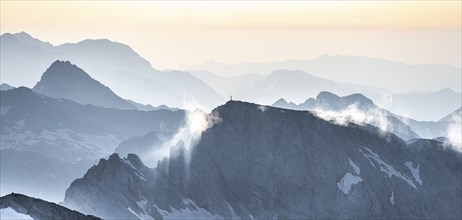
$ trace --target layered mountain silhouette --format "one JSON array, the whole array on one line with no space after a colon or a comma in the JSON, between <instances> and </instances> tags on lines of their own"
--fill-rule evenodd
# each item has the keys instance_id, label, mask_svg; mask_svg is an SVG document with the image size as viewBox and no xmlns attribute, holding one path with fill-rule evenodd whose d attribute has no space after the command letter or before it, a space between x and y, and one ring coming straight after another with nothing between
<instances>
[{"instance_id":1,"label":"layered mountain silhouette","mask_svg":"<svg viewBox=\"0 0 462 220\"><path fill-rule=\"evenodd\" d=\"M85 215L76 211L72 210L56 204L39 199L29 197L21 194L11 193L11 194L4 196L0 198L0 216L4 219L47 219L64 220L68 219L83 220L100 220L100 218L93 216L89 215Z\"/></svg>"},{"instance_id":2,"label":"layered mountain silhouette","mask_svg":"<svg viewBox=\"0 0 462 220\"><path fill-rule=\"evenodd\" d=\"M235 101L231 101L210 113L220 117L219 121L202 133L202 137L195 147L188 149L179 146L170 149L170 157L160 162L155 169L147 168L136 155L130 154L124 159L115 154L92 168L81 178L73 182L66 192L64 205L87 214L97 215L103 218L122 218L127 219L150 218L163 219L184 217L199 218L292 219L335 218L424 218L428 219L461 218L461 154L444 144L430 140L418 140L409 145L393 134L380 132L377 128L366 125L360 126L354 124L338 125L324 120L309 112L276 108Z\"/></svg>"},{"instance_id":3,"label":"layered mountain silhouette","mask_svg":"<svg viewBox=\"0 0 462 220\"><path fill-rule=\"evenodd\" d=\"M282 98L277 100L272 106L282 108L297 110L333 111L347 115L350 114L362 114L365 116L377 115L386 118L386 121L389 125L389 131L394 133L402 138L406 140L413 139L417 137L427 138L431 139L447 135L449 127L454 123L454 118L460 117L457 111L437 121L421 121L399 115L379 107L370 99L361 94L356 94L340 97L332 93L324 91L318 94L316 98L308 98L305 102L298 104L292 102L288 102Z\"/></svg>"},{"instance_id":4,"label":"layered mountain silhouette","mask_svg":"<svg viewBox=\"0 0 462 220\"><path fill-rule=\"evenodd\" d=\"M205 71L195 71L191 73L193 74L204 82L210 86L222 96L225 97L229 97L230 95L237 94L241 90L264 78L264 76L259 74L251 73L241 75L237 76L222 76L211 72Z\"/></svg>"},{"instance_id":5,"label":"layered mountain silhouette","mask_svg":"<svg viewBox=\"0 0 462 220\"><path fill-rule=\"evenodd\" d=\"M182 69L193 71L207 71L226 76L232 76L236 73L244 74L249 73L256 73L264 75L269 75L272 71L280 69L298 69L318 76L322 76L339 82L348 83L360 84L383 88L398 92L406 92L411 90L418 91L435 91L444 88L450 88L460 92L461 79L460 75L461 69L446 65L412 64L407 64L395 61L358 56L348 55L338 55L334 56L325 54L310 60L291 60L263 63L252 63L248 62L230 65L211 60L201 65L195 66L183 66Z\"/></svg>"},{"instance_id":6,"label":"layered mountain silhouette","mask_svg":"<svg viewBox=\"0 0 462 220\"><path fill-rule=\"evenodd\" d=\"M328 112L336 117L342 117L361 123L371 124L375 126L385 126L383 129L393 133L405 140L414 139L418 138L419 136L412 128L400 120L393 114L376 106L373 101L361 94L356 94L340 97L330 92L322 91L314 98L310 98L301 104L289 103L282 98L277 101L271 106L282 108L298 110L309 110L316 111L321 113Z\"/></svg>"},{"instance_id":7,"label":"layered mountain silhouette","mask_svg":"<svg viewBox=\"0 0 462 220\"><path fill-rule=\"evenodd\" d=\"M152 131L143 135L133 137L121 142L114 151L122 157L126 157L130 154L134 154L139 155L146 165L153 167L157 166L157 161L162 160L164 156L161 152L166 147L170 147L164 145L176 134L165 132L156 132Z\"/></svg>"},{"instance_id":8,"label":"layered mountain silhouette","mask_svg":"<svg viewBox=\"0 0 462 220\"><path fill-rule=\"evenodd\" d=\"M390 95L390 102L387 102L383 107L397 114L406 116L421 121L437 121L448 114L448 113L462 106L462 93L456 92L451 89L445 88L447 89L442 89L435 92L415 93L403 93Z\"/></svg>"},{"instance_id":9,"label":"layered mountain silhouette","mask_svg":"<svg viewBox=\"0 0 462 220\"><path fill-rule=\"evenodd\" d=\"M2 177L9 177L0 179L2 196L7 192L20 189L25 190L32 196L37 196L52 201L58 201L62 198L64 190L72 180L83 174L88 168L100 158L108 156L113 153L119 144L124 140L151 132L161 132L174 133L184 124L185 112L181 110L176 111L164 110L147 111L125 110L106 108L90 105L82 105L66 99L55 99L35 92L24 87L0 92L1 109L1 119L0 123L2 159ZM28 158L25 163L22 158ZM67 171L60 168L67 168Z\"/></svg>"},{"instance_id":10,"label":"layered mountain silhouette","mask_svg":"<svg viewBox=\"0 0 462 220\"><path fill-rule=\"evenodd\" d=\"M297 102L302 102L308 97L312 97L323 91L330 91L339 94L351 94L360 91L375 96L376 93L364 90L352 89L340 83L315 76L299 70L282 70L274 70L271 74L247 87L241 90L236 94L236 98L253 102L270 104L281 97L291 97L291 99Z\"/></svg>"},{"instance_id":11,"label":"layered mountain silhouette","mask_svg":"<svg viewBox=\"0 0 462 220\"><path fill-rule=\"evenodd\" d=\"M2 82L7 82L16 85L32 86L40 79L40 75L54 60L68 60L91 74L91 76L109 87L117 94L127 99L135 100L142 103L148 103L155 106L164 105L175 107L181 107L185 104L194 100L200 103L205 108L211 109L224 101L216 92L203 82L188 72L176 71L170 71L166 72L153 69L150 63L139 55L128 46L123 44L104 39L98 40L86 40L76 43L70 43L57 46L53 46L36 39L25 33L12 34L6 33L1 36L1 60Z\"/></svg>"},{"instance_id":12,"label":"layered mountain silhouette","mask_svg":"<svg viewBox=\"0 0 462 220\"><path fill-rule=\"evenodd\" d=\"M322 91L329 91L341 95L356 93L362 93L390 111L423 121L436 120L458 107L453 103L460 103L460 69L445 65L410 65L392 61L356 56L336 56L324 55L312 60L294 60L266 63L246 63L234 65L226 65L213 61L201 66L184 68L195 72L193 73L178 71L161 71L153 69L150 63L126 45L105 39L83 41L55 46L32 37L25 32L14 34L6 33L1 36L2 81L17 85L33 86L40 78L42 73L54 60L69 60L90 74L123 98L155 106L164 105L172 107L183 107L185 103L197 102L207 111L221 104L230 94L239 99L264 104L270 104L280 97L284 97L296 102L303 102L306 97L312 97ZM407 91L436 91L442 88L449 88L456 91L456 97L442 99L423 98L424 102L418 101L419 97L414 97L412 102L405 102ZM293 71L287 71L283 79L272 72L280 69L299 70L314 75L301 76ZM284 87L284 91L298 90L294 93L273 94ZM325 82L330 80L336 80L334 85ZM436 113L432 106L440 106ZM388 96L397 92L396 96ZM384 100L384 96L391 99ZM326 78L316 77L321 75ZM395 79L400 79L398 83Z\"/></svg>"},{"instance_id":13,"label":"layered mountain silhouette","mask_svg":"<svg viewBox=\"0 0 462 220\"><path fill-rule=\"evenodd\" d=\"M449 122L453 119L452 118L456 117L460 117L462 114L462 107L458 109L452 113L440 119L438 122Z\"/></svg>"},{"instance_id":14,"label":"layered mountain silhouette","mask_svg":"<svg viewBox=\"0 0 462 220\"><path fill-rule=\"evenodd\" d=\"M43 74L40 81L34 86L33 91L55 98L63 98L75 101L81 104L90 104L109 108L113 108L131 110L137 109L138 108L118 96L114 93L110 89L94 79L83 70L67 61L54 61L51 65Z\"/></svg>"},{"instance_id":15,"label":"layered mountain silhouette","mask_svg":"<svg viewBox=\"0 0 462 220\"><path fill-rule=\"evenodd\" d=\"M0 85L0 91L4 91L16 88L8 84L4 83L3 83L1 84Z\"/></svg>"},{"instance_id":16,"label":"layered mountain silhouette","mask_svg":"<svg viewBox=\"0 0 462 220\"><path fill-rule=\"evenodd\" d=\"M0 36L1 83L0 88L0 208L0 219L99 219L162 219L377 219L462 219L462 156L460 142L461 109L460 69L444 65L410 65L391 61L354 56L336 56L324 55L312 60L293 60L269 63L249 63L226 65L212 60L201 66L169 71L158 70L127 45L105 39L91 39L55 46L22 32L15 34L6 33ZM180 110L192 106L211 112ZM224 104L223 96L234 99ZM272 106L261 105L275 102Z\"/></svg>"}]
</instances>

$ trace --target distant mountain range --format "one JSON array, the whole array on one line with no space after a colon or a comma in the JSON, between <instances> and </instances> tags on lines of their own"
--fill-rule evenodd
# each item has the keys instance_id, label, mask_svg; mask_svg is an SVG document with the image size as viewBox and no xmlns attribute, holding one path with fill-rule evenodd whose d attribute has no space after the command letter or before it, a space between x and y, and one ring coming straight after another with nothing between
<instances>
[{"instance_id":1,"label":"distant mountain range","mask_svg":"<svg viewBox=\"0 0 462 220\"><path fill-rule=\"evenodd\" d=\"M332 111L338 114L360 114L368 124L379 126L375 117L379 116L384 118L389 126L389 131L397 135L406 140L413 139L417 137L428 138L435 138L447 135L449 126L451 126L453 117L462 117L456 112L452 113L444 119L433 121L420 121L393 113L385 109L376 106L372 100L361 94L354 94L342 97L340 97L332 93L323 91L314 98L308 98L305 102L298 104L292 102L288 102L282 98L276 101L272 106L281 108L297 110L328 111Z\"/></svg>"},{"instance_id":2,"label":"distant mountain range","mask_svg":"<svg viewBox=\"0 0 462 220\"><path fill-rule=\"evenodd\" d=\"M400 93L394 94L389 97L389 101L385 102L382 107L387 109L394 113L405 116L411 117L411 118L423 121L436 121L447 115L450 112L462 106L462 93L445 88L434 92L416 93Z\"/></svg>"},{"instance_id":3,"label":"distant mountain range","mask_svg":"<svg viewBox=\"0 0 462 220\"><path fill-rule=\"evenodd\" d=\"M5 83L1 83L0 86L0 91L4 91L12 89L16 88L10 85Z\"/></svg>"},{"instance_id":4,"label":"distant mountain range","mask_svg":"<svg viewBox=\"0 0 462 220\"><path fill-rule=\"evenodd\" d=\"M299 70L273 70L269 75L265 76L254 74L249 74L238 77L226 77L205 71L192 72L223 95L232 96L238 100L244 100L257 103L265 104L269 104L282 97L284 97L294 102L300 103L305 101L307 97L313 97L323 91L330 91L340 95L346 95L356 93L361 93L373 100L381 107L395 113L423 121L437 120L462 105L462 93L454 91L450 89L445 89L434 92L419 93L417 92L404 94L398 93L394 94L389 90L374 87L348 83L341 83L312 75Z\"/></svg>"},{"instance_id":5,"label":"distant mountain range","mask_svg":"<svg viewBox=\"0 0 462 220\"><path fill-rule=\"evenodd\" d=\"M7 82L16 85L33 86L40 78L40 74L44 72L50 64L57 60L68 60L91 74L92 77L111 88L114 92L127 99L135 100L136 102L147 103L153 105L165 105L182 108L185 103L196 101L206 109L211 109L223 102L223 98L207 85L188 72L174 71L164 72L153 69L148 61L141 57L127 45L106 40L86 40L76 43L72 43L55 46L41 41L32 37L25 32L15 34L5 33L0 37L1 43L1 62L2 82Z\"/></svg>"},{"instance_id":6,"label":"distant mountain range","mask_svg":"<svg viewBox=\"0 0 462 220\"><path fill-rule=\"evenodd\" d=\"M342 94L350 93L355 91L333 81L317 77L298 70L288 71L290 70L276 70L262 80L256 82L240 91L236 94L236 98L240 100L247 100L258 103L270 103L280 97L290 97L296 101L300 101L305 100L307 96L313 96L322 91L326 90Z\"/></svg>"},{"instance_id":7,"label":"distant mountain range","mask_svg":"<svg viewBox=\"0 0 462 220\"><path fill-rule=\"evenodd\" d=\"M238 94L240 90L252 85L254 83L263 79L264 77L263 75L251 73L237 76L224 76L218 75L214 73L206 71L195 71L191 73L200 79L209 85L223 97L227 97Z\"/></svg>"},{"instance_id":8,"label":"distant mountain range","mask_svg":"<svg viewBox=\"0 0 462 220\"><path fill-rule=\"evenodd\" d=\"M393 133L405 140L420 138L419 135L412 130L409 126L397 118L391 113L385 110L379 108L369 99L361 94L354 94L342 97L340 97L330 92L323 91L316 96L316 98L308 98L305 102L298 105L294 103L287 103L284 99L280 99L271 106L282 108L298 110L309 110L317 112L330 114L332 115L326 115L326 119L338 117L357 123L371 124Z\"/></svg>"},{"instance_id":9,"label":"distant mountain range","mask_svg":"<svg viewBox=\"0 0 462 220\"><path fill-rule=\"evenodd\" d=\"M330 91L340 95L346 95L354 93L361 93L372 99L379 106L401 115L423 121L437 120L460 106L462 97L460 69L445 65L411 65L390 61L357 56L336 56L324 55L312 60L294 60L266 63L246 63L234 65L227 65L213 61L208 62L203 65L183 67L190 72L176 71L160 71L153 69L150 63L126 45L105 39L83 41L55 46L32 37L24 32L14 34L6 33L1 36L1 62L2 82L17 86L25 85L31 87L40 79L42 73L56 60L68 60L82 69L124 99L153 106L165 105L171 107L181 108L190 103L198 103L201 108L208 111L221 104L232 95L235 99L264 104L270 104L281 97L297 103L303 102L308 97L313 97L322 91ZM408 91L426 91L427 95ZM434 94L428 91L439 91Z\"/></svg>"},{"instance_id":10,"label":"distant mountain range","mask_svg":"<svg viewBox=\"0 0 462 220\"><path fill-rule=\"evenodd\" d=\"M249 63L228 66L212 61L198 67L187 67L187 71L159 71L127 45L104 39L83 41L55 46L22 33L1 35L0 136L0 219L7 219L323 219L398 219L462 219L462 213L462 159L461 126L462 102L460 69L442 65L409 65L390 61L353 56L324 56L308 61L293 60L261 64Z\"/></svg>"},{"instance_id":11,"label":"distant mountain range","mask_svg":"<svg viewBox=\"0 0 462 220\"><path fill-rule=\"evenodd\" d=\"M325 54L311 60L291 60L263 63L249 63L249 62L230 65L225 64L212 60L197 66L183 66L182 69L190 71L209 71L224 76L232 76L238 73L242 74L253 73L268 75L275 70L281 69L296 70L301 70L319 77L322 77L344 83L351 83L360 84L383 88L397 92L405 92L413 90L418 91L436 91L445 88L450 88L460 93L462 80L460 73L462 69L446 65L432 65L424 64L412 65L399 62L360 56L343 56L339 55L335 56Z\"/></svg>"},{"instance_id":12,"label":"distant mountain range","mask_svg":"<svg viewBox=\"0 0 462 220\"><path fill-rule=\"evenodd\" d=\"M336 218L415 218L424 219L461 218L461 164L462 154L437 141L419 139L408 145L393 134L380 132L376 127L352 125L337 125L324 120L309 112L276 108L235 101L231 101L213 110L212 115L219 115L220 121L202 133L202 137L195 147L189 150L182 147L170 148L170 157L163 160L153 169L147 168L135 154L129 154L124 159L113 153L108 159L103 159L82 177L73 182L67 191L63 205L87 214L92 214L103 218L144 219L148 218L163 219L195 218L292 219Z\"/></svg>"}]
</instances>

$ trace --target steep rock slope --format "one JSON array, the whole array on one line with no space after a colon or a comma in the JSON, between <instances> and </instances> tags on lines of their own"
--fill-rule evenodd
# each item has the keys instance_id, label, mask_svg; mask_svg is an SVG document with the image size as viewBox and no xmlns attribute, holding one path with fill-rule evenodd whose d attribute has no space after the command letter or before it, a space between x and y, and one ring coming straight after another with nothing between
<instances>
[{"instance_id":1,"label":"steep rock slope","mask_svg":"<svg viewBox=\"0 0 462 220\"><path fill-rule=\"evenodd\" d=\"M212 216L230 219L234 217L263 219L278 218L282 219L345 218L461 218L461 154L436 141L417 141L410 146L393 134L379 132L375 127L350 124L342 127L317 117L309 112L293 111L234 101L214 110L213 114L220 117L219 121L203 133L201 139L195 147L190 150L179 147L171 149L170 157L160 162L155 170L145 170L143 166L132 164L135 168L119 167L126 162L120 162L113 166L104 161L92 169L81 179L74 181L66 193L64 204L86 213L95 214L105 217L117 210L117 217L138 218L145 214L155 218L168 218L175 214L182 213L192 218L191 210L197 210ZM188 204L194 204L190 209L186 208ZM145 186L150 189L141 192ZM120 193L115 189L123 189ZM136 163L137 159L129 161Z\"/></svg>"},{"instance_id":2,"label":"steep rock slope","mask_svg":"<svg viewBox=\"0 0 462 220\"><path fill-rule=\"evenodd\" d=\"M62 206L49 202L39 199L29 197L25 195L12 193L11 194L4 196L0 198L0 218L4 219L8 219L11 217L15 219L35 219L39 220L44 219L67 220L65 219L86 220L99 220L100 218L93 216L89 215L85 215L76 211L68 209Z\"/></svg>"}]
</instances>

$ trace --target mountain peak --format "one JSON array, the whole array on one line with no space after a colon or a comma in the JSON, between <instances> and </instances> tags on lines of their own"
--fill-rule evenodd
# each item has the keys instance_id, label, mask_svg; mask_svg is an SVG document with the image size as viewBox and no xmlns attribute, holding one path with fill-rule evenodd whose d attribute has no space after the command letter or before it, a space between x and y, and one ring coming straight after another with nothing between
<instances>
[{"instance_id":1,"label":"mountain peak","mask_svg":"<svg viewBox=\"0 0 462 220\"><path fill-rule=\"evenodd\" d=\"M38 46L44 49L46 49L48 50L53 48L53 45L48 42L45 42L33 37L30 34L23 31L21 31L21 32L13 34L11 34L11 37L13 37L21 43L32 46Z\"/></svg>"},{"instance_id":2,"label":"mountain peak","mask_svg":"<svg viewBox=\"0 0 462 220\"><path fill-rule=\"evenodd\" d=\"M321 55L315 58L315 60L325 60L333 58L334 57L327 53L324 54L321 54Z\"/></svg>"},{"instance_id":3,"label":"mountain peak","mask_svg":"<svg viewBox=\"0 0 462 220\"><path fill-rule=\"evenodd\" d=\"M45 72L42 76L41 81L43 80L47 80L48 77L59 77L63 80L70 80L68 81L78 80L78 78L91 79L91 77L84 71L80 68L68 61L55 60Z\"/></svg>"},{"instance_id":4,"label":"mountain peak","mask_svg":"<svg viewBox=\"0 0 462 220\"><path fill-rule=\"evenodd\" d=\"M277 100L273 105L284 104L288 104L288 102L283 98L281 98Z\"/></svg>"},{"instance_id":5,"label":"mountain peak","mask_svg":"<svg viewBox=\"0 0 462 220\"><path fill-rule=\"evenodd\" d=\"M14 36L19 37L24 37L33 38L31 35L23 31L13 34Z\"/></svg>"},{"instance_id":6,"label":"mountain peak","mask_svg":"<svg viewBox=\"0 0 462 220\"><path fill-rule=\"evenodd\" d=\"M317 95L316 100L320 101L321 100L326 100L339 99L340 97L333 93L326 91L322 91Z\"/></svg>"},{"instance_id":7,"label":"mountain peak","mask_svg":"<svg viewBox=\"0 0 462 220\"><path fill-rule=\"evenodd\" d=\"M121 158L118 153L113 153L112 156L111 154L107 160L108 163L112 164L119 163L125 161L127 161L124 163L128 163L128 162L136 168L141 168L145 166L141 159L135 154L131 153L130 152L127 156L127 158Z\"/></svg>"},{"instance_id":8,"label":"mountain peak","mask_svg":"<svg viewBox=\"0 0 462 220\"><path fill-rule=\"evenodd\" d=\"M449 88L444 88L440 90L435 93L455 93L455 91L453 89Z\"/></svg>"},{"instance_id":9,"label":"mountain peak","mask_svg":"<svg viewBox=\"0 0 462 220\"><path fill-rule=\"evenodd\" d=\"M0 86L0 91L4 91L13 89L16 88L6 83L1 83Z\"/></svg>"},{"instance_id":10,"label":"mountain peak","mask_svg":"<svg viewBox=\"0 0 462 220\"><path fill-rule=\"evenodd\" d=\"M39 93L55 98L63 98L75 101L81 104L90 104L103 107L123 109L136 109L136 107L114 94L110 89L93 78L83 70L70 62L58 60L51 64L51 65L42 76L40 81L34 86L33 90Z\"/></svg>"}]
</instances>

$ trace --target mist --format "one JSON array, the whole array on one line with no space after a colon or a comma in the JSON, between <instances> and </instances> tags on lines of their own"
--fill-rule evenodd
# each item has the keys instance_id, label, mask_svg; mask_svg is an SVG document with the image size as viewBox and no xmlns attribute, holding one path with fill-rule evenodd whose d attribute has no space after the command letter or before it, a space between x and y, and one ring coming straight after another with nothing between
<instances>
[{"instance_id":1,"label":"mist","mask_svg":"<svg viewBox=\"0 0 462 220\"><path fill-rule=\"evenodd\" d=\"M357 102L348 106L344 109L339 111L325 110L320 108L312 110L316 116L339 125L347 125L349 122L361 125L370 124L375 126L379 128L382 133L388 131L392 128L386 116L380 109L362 110L359 108Z\"/></svg>"},{"instance_id":2,"label":"mist","mask_svg":"<svg viewBox=\"0 0 462 220\"><path fill-rule=\"evenodd\" d=\"M447 128L447 133L446 137L448 138L449 142L453 147L453 148L459 152L462 152L462 118L460 114L454 114L451 118L449 122L449 124Z\"/></svg>"}]
</instances>

